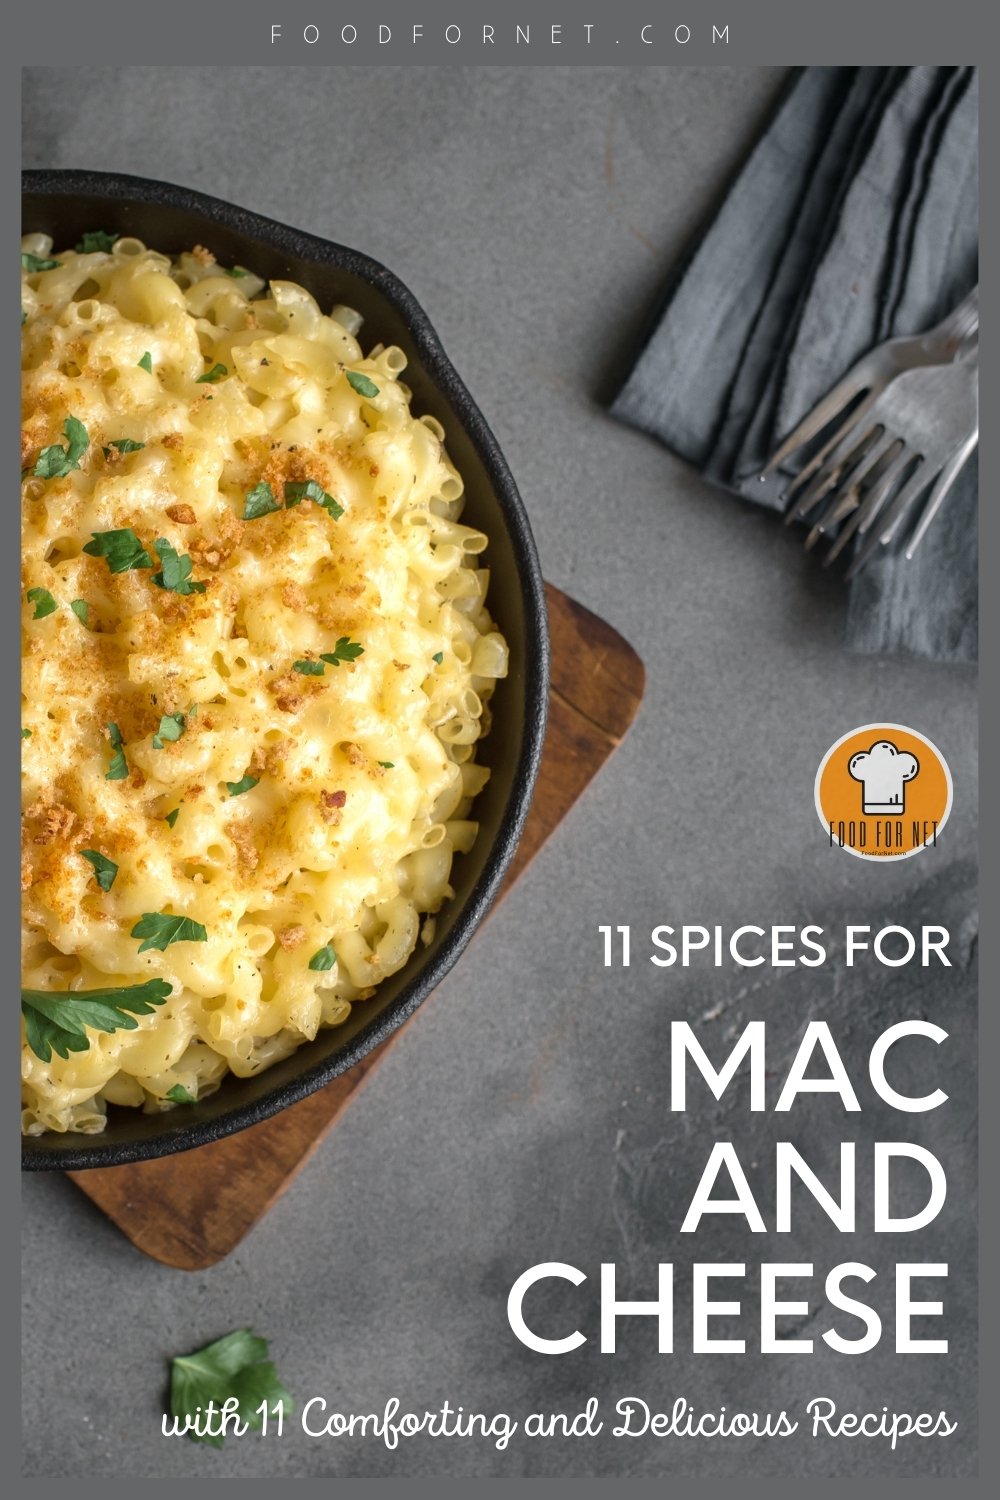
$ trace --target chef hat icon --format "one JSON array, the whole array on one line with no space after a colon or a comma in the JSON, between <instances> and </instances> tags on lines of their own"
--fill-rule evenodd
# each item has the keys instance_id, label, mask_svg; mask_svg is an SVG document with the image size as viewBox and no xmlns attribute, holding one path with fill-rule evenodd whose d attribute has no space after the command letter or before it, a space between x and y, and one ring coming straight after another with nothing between
<instances>
[{"instance_id":1,"label":"chef hat icon","mask_svg":"<svg viewBox=\"0 0 1000 1500\"><path fill-rule=\"evenodd\" d=\"M865 814L885 814L902 815L905 810L905 785L917 776L920 764L912 753L900 750L889 740L878 740L866 751L855 753L849 761L848 770L851 777L862 784L863 810Z\"/></svg>"}]
</instances>

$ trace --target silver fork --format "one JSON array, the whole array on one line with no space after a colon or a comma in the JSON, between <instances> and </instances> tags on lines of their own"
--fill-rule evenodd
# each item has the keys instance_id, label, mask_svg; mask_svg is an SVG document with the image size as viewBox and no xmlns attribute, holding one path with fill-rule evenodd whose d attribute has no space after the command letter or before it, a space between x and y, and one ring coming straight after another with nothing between
<instances>
[{"instance_id":1,"label":"silver fork","mask_svg":"<svg viewBox=\"0 0 1000 1500\"><path fill-rule=\"evenodd\" d=\"M946 318L922 334L888 340L868 351L803 419L775 451L763 471L763 476L770 474L799 448L817 436L859 397L863 398L840 427L797 475L794 487L798 487L819 470L836 448L864 418L882 390L904 370L951 361L979 326L978 290L977 285ZM802 512L797 509L785 519L789 522L809 509L807 504Z\"/></svg>"}]
</instances>

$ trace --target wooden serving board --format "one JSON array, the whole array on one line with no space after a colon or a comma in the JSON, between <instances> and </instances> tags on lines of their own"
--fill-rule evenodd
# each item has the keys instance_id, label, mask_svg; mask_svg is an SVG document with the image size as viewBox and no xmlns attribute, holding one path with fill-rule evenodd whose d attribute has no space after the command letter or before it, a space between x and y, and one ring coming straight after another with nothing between
<instances>
[{"instance_id":1,"label":"wooden serving board","mask_svg":"<svg viewBox=\"0 0 1000 1500\"><path fill-rule=\"evenodd\" d=\"M200 1270L215 1264L233 1250L289 1184L391 1046L403 1045L404 1025L345 1075L270 1119L211 1145L147 1162L67 1174L146 1255L177 1269ZM506 890L521 874L622 739L636 715L643 694L645 671L635 651L608 624L552 586L546 585L553 656L549 726L533 803L519 848L502 890Z\"/></svg>"}]
</instances>

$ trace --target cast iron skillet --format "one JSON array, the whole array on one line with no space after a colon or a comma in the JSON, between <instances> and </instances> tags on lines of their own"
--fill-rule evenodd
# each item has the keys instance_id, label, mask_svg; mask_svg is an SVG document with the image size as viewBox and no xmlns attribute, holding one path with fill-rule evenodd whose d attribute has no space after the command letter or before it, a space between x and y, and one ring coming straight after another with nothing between
<instances>
[{"instance_id":1,"label":"cast iron skillet","mask_svg":"<svg viewBox=\"0 0 1000 1500\"><path fill-rule=\"evenodd\" d=\"M417 414L430 413L444 425L450 455L465 480L468 502L463 518L489 534L490 608L510 646L510 675L496 690L492 730L483 742L480 758L493 769L491 779L475 806L482 829L472 852L456 859L452 880L457 895L441 912L433 942L378 988L374 999L356 1007L346 1025L324 1031L289 1058L253 1079L228 1078L219 1091L203 1102L152 1115L112 1109L103 1135L55 1134L24 1140L23 1164L26 1169L77 1169L124 1164L198 1147L263 1120L314 1091L355 1064L408 1018L453 965L489 908L515 850L528 809L539 762L546 717L549 654L543 585L528 520L516 487L494 437L444 351L427 316L408 289L384 267L360 253L187 189L128 175L79 171L30 171L23 174L23 231L52 234L56 250L74 245L85 231L98 229L137 237L162 252L175 253L199 243L213 250L223 264L243 264L266 278L293 279L312 291L323 308L343 302L363 314L362 346L380 342L401 346L410 360L405 376Z\"/></svg>"}]
</instances>

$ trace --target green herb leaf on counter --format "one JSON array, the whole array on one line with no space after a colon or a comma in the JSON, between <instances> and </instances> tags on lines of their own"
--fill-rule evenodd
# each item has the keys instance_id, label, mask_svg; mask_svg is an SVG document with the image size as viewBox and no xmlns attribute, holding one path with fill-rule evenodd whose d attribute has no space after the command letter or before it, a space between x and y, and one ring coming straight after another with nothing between
<instances>
[{"instance_id":1,"label":"green herb leaf on counter","mask_svg":"<svg viewBox=\"0 0 1000 1500\"><path fill-rule=\"evenodd\" d=\"M137 441L127 438L116 440L111 440L110 444L102 448L105 457L109 456L110 449L114 449L123 455L143 450L146 445L142 442Z\"/></svg>"},{"instance_id":2,"label":"green herb leaf on counter","mask_svg":"<svg viewBox=\"0 0 1000 1500\"><path fill-rule=\"evenodd\" d=\"M261 481L246 494L243 516L243 521L250 521L278 511L279 507L270 484L266 481Z\"/></svg>"},{"instance_id":3,"label":"green herb leaf on counter","mask_svg":"<svg viewBox=\"0 0 1000 1500\"><path fill-rule=\"evenodd\" d=\"M195 1096L191 1094L180 1084L176 1084L169 1089L166 1094L167 1098L176 1103L191 1103L196 1102Z\"/></svg>"},{"instance_id":4,"label":"green herb leaf on counter","mask_svg":"<svg viewBox=\"0 0 1000 1500\"><path fill-rule=\"evenodd\" d=\"M225 782L229 795L232 797L238 796L250 790L259 784L259 779L251 776L248 774L236 782Z\"/></svg>"},{"instance_id":5,"label":"green herb leaf on counter","mask_svg":"<svg viewBox=\"0 0 1000 1500\"><path fill-rule=\"evenodd\" d=\"M89 1050L91 1041L86 1028L111 1033L119 1029L137 1029L135 1016L151 1014L155 1006L163 1004L171 992L171 984L161 979L154 979L145 983L126 987L60 992L22 990L21 1001L28 1045L43 1062L50 1062L53 1051L66 1060L71 1052L77 1053Z\"/></svg>"},{"instance_id":6,"label":"green herb leaf on counter","mask_svg":"<svg viewBox=\"0 0 1000 1500\"><path fill-rule=\"evenodd\" d=\"M58 607L57 602L51 593L46 588L34 587L26 591L26 599L35 606L32 618L36 620L43 618L55 612Z\"/></svg>"},{"instance_id":7,"label":"green herb leaf on counter","mask_svg":"<svg viewBox=\"0 0 1000 1500\"><path fill-rule=\"evenodd\" d=\"M162 716L158 730L152 739L153 748L162 749L165 742L175 742L179 740L184 731L186 719L182 711Z\"/></svg>"},{"instance_id":8,"label":"green herb leaf on counter","mask_svg":"<svg viewBox=\"0 0 1000 1500\"><path fill-rule=\"evenodd\" d=\"M105 558L111 573L121 573L136 569L153 568L153 562L132 527L92 533L92 541L84 546L83 551L88 555Z\"/></svg>"},{"instance_id":9,"label":"green herb leaf on counter","mask_svg":"<svg viewBox=\"0 0 1000 1500\"><path fill-rule=\"evenodd\" d=\"M161 571L154 573L152 581L162 589L184 595L206 592L206 582L199 582L191 580L192 564L189 554L179 555L168 540L161 538L154 541L154 548L161 562Z\"/></svg>"},{"instance_id":10,"label":"green herb leaf on counter","mask_svg":"<svg viewBox=\"0 0 1000 1500\"><path fill-rule=\"evenodd\" d=\"M89 606L86 600L81 599L77 599L70 602L70 607L73 612L85 627L88 625L89 611Z\"/></svg>"},{"instance_id":11,"label":"green herb leaf on counter","mask_svg":"<svg viewBox=\"0 0 1000 1500\"><path fill-rule=\"evenodd\" d=\"M80 467L80 460L89 448L89 436L83 424L73 416L68 416L63 426L63 434L67 441L66 449L57 444L42 449L31 473L35 477L50 479L64 477Z\"/></svg>"},{"instance_id":12,"label":"green herb leaf on counter","mask_svg":"<svg viewBox=\"0 0 1000 1500\"><path fill-rule=\"evenodd\" d=\"M198 377L195 383L216 383L228 375L228 369L223 363L215 363L212 368Z\"/></svg>"},{"instance_id":13,"label":"green herb leaf on counter","mask_svg":"<svg viewBox=\"0 0 1000 1500\"><path fill-rule=\"evenodd\" d=\"M394 768L394 763L387 761L379 761L378 765L384 769L390 769Z\"/></svg>"},{"instance_id":14,"label":"green herb leaf on counter","mask_svg":"<svg viewBox=\"0 0 1000 1500\"><path fill-rule=\"evenodd\" d=\"M344 514L344 508L316 481L311 479L303 482L293 481L285 482L283 491L286 508L299 504L304 499L308 499L323 507L335 521Z\"/></svg>"},{"instance_id":15,"label":"green herb leaf on counter","mask_svg":"<svg viewBox=\"0 0 1000 1500\"><path fill-rule=\"evenodd\" d=\"M29 728L22 727L21 732L21 737L22 741L32 736L33 731Z\"/></svg>"},{"instance_id":16,"label":"green herb leaf on counter","mask_svg":"<svg viewBox=\"0 0 1000 1500\"><path fill-rule=\"evenodd\" d=\"M130 936L144 939L139 948L139 953L153 949L161 952L175 942L184 941L203 942L207 940L207 931L204 925L190 918L164 913L145 913L131 930Z\"/></svg>"},{"instance_id":17,"label":"green herb leaf on counter","mask_svg":"<svg viewBox=\"0 0 1000 1500\"><path fill-rule=\"evenodd\" d=\"M332 946L328 943L319 949L309 960L308 968L313 971L327 971L333 968L336 961L336 955Z\"/></svg>"},{"instance_id":18,"label":"green herb leaf on counter","mask_svg":"<svg viewBox=\"0 0 1000 1500\"><path fill-rule=\"evenodd\" d=\"M321 661L337 667L343 662L353 662L364 652L364 648L361 644L351 641L349 637L345 636L338 639L333 652L321 654Z\"/></svg>"},{"instance_id":19,"label":"green herb leaf on counter","mask_svg":"<svg viewBox=\"0 0 1000 1500\"><path fill-rule=\"evenodd\" d=\"M280 1401L286 1414L294 1410L294 1400L279 1379L274 1364L268 1359L269 1349L267 1341L244 1327L190 1354L172 1359L170 1398L171 1415L178 1421L177 1431L217 1448L223 1445L223 1435L198 1433L195 1421L212 1401L219 1408L230 1398L237 1398L239 1419L256 1430L262 1426L260 1408L266 1401L269 1412L274 1413Z\"/></svg>"},{"instance_id":20,"label":"green herb leaf on counter","mask_svg":"<svg viewBox=\"0 0 1000 1500\"><path fill-rule=\"evenodd\" d=\"M368 399L374 398L380 394L380 389L366 374L348 370L345 372L348 382L356 393Z\"/></svg>"},{"instance_id":21,"label":"green herb leaf on counter","mask_svg":"<svg viewBox=\"0 0 1000 1500\"><path fill-rule=\"evenodd\" d=\"M442 664L443 660L443 651L438 652L433 654L432 659L438 665Z\"/></svg>"},{"instance_id":22,"label":"green herb leaf on counter","mask_svg":"<svg viewBox=\"0 0 1000 1500\"><path fill-rule=\"evenodd\" d=\"M111 722L107 727L110 741L114 753L108 770L105 774L105 779L114 780L126 779L129 773L121 734L118 724Z\"/></svg>"},{"instance_id":23,"label":"green herb leaf on counter","mask_svg":"<svg viewBox=\"0 0 1000 1500\"><path fill-rule=\"evenodd\" d=\"M179 814L180 808L178 807L165 815L164 821L173 829Z\"/></svg>"},{"instance_id":24,"label":"green herb leaf on counter","mask_svg":"<svg viewBox=\"0 0 1000 1500\"><path fill-rule=\"evenodd\" d=\"M326 670L322 661L304 660L298 660L293 663L293 670L303 675L322 676Z\"/></svg>"},{"instance_id":25,"label":"green herb leaf on counter","mask_svg":"<svg viewBox=\"0 0 1000 1500\"><path fill-rule=\"evenodd\" d=\"M40 257L28 252L21 252L21 267L30 274L46 271L60 267L62 263L56 259Z\"/></svg>"},{"instance_id":26,"label":"green herb leaf on counter","mask_svg":"<svg viewBox=\"0 0 1000 1500\"><path fill-rule=\"evenodd\" d=\"M75 247L77 253L87 254L99 252L109 253L120 236L109 234L102 230L85 232Z\"/></svg>"},{"instance_id":27,"label":"green herb leaf on counter","mask_svg":"<svg viewBox=\"0 0 1000 1500\"><path fill-rule=\"evenodd\" d=\"M93 866L95 873L95 877L100 888L106 892L111 891L120 866L96 850L80 850L81 856Z\"/></svg>"},{"instance_id":28,"label":"green herb leaf on counter","mask_svg":"<svg viewBox=\"0 0 1000 1500\"><path fill-rule=\"evenodd\" d=\"M147 350L137 363L137 367L141 368L148 373L152 374L153 369L151 352Z\"/></svg>"}]
</instances>

